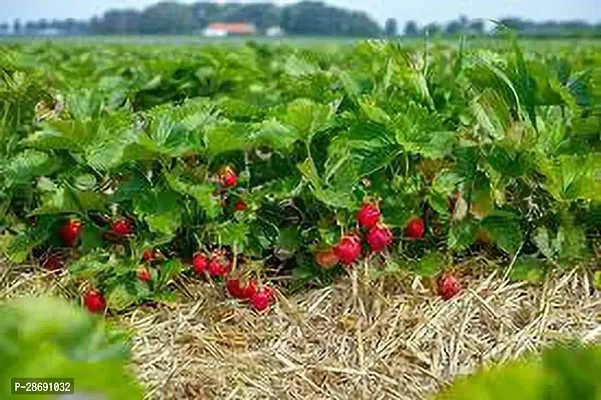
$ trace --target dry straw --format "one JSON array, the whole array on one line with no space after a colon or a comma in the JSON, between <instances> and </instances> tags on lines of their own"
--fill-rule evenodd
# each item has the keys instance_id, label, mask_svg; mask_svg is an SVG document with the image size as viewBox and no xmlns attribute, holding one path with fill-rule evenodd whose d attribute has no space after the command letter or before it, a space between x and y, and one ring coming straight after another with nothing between
<instances>
[{"instance_id":1,"label":"dry straw","mask_svg":"<svg viewBox=\"0 0 601 400\"><path fill-rule=\"evenodd\" d=\"M180 303L156 308L139 308L118 317L119 322L134 329L134 367L148 390L149 399L421 399L436 391L459 375L467 374L482 365L506 361L559 339L574 338L590 342L601 342L601 293L593 291L586 268L578 268L571 271L553 275L541 284L509 283L494 273L470 280L463 294L448 303L434 297L419 279L406 277L386 278L369 284L362 269L332 286L287 298L278 293L278 304L267 315L258 315L248 308L224 297L223 291L211 284L187 280L179 282ZM0 298L51 293L73 296L77 291L67 283L67 277L50 276L24 268L0 268Z\"/></svg>"}]
</instances>

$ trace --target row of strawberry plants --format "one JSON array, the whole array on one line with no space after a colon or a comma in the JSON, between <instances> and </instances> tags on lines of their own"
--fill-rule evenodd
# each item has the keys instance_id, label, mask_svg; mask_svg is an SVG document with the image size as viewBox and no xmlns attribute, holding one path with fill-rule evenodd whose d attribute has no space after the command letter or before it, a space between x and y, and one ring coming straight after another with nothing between
<instances>
[{"instance_id":1,"label":"row of strawberry plants","mask_svg":"<svg viewBox=\"0 0 601 400\"><path fill-rule=\"evenodd\" d=\"M83 301L90 310L122 309L138 302L172 300L171 283L183 274L223 278L224 290L264 311L273 299L273 282L287 282L287 290L327 281L365 256L380 274L405 269L436 277L455 257L485 244L514 262L515 278L539 276L547 265L565 264L593 257L600 228L599 129L596 111L601 80L589 71L601 60L590 53L558 54L560 61L522 52L517 43L503 54L436 47L423 55L393 43L368 42L333 54L256 45L232 51L215 49L174 51L174 60L163 60L151 51L104 47L101 60L92 49L15 49L3 69L3 142L0 181L4 248L15 263L35 257L50 270L67 264L71 275L90 289ZM440 294L448 299L461 289L453 274L443 273L439 278Z\"/></svg>"}]
</instances>

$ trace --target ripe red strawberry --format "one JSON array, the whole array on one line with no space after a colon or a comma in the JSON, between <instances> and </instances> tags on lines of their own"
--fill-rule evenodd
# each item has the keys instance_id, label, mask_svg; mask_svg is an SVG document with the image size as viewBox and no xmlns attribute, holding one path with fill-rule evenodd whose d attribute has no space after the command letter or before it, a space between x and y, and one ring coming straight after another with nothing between
<instances>
[{"instance_id":1,"label":"ripe red strawberry","mask_svg":"<svg viewBox=\"0 0 601 400\"><path fill-rule=\"evenodd\" d=\"M341 239L339 244L334 247L334 253L344 265L349 265L356 261L361 255L361 246L359 238L356 236L346 236Z\"/></svg>"},{"instance_id":2,"label":"ripe red strawberry","mask_svg":"<svg viewBox=\"0 0 601 400\"><path fill-rule=\"evenodd\" d=\"M102 313L106 307L106 302L102 294L98 291L94 290L89 290L85 295L83 300L85 308L93 313Z\"/></svg>"},{"instance_id":3,"label":"ripe red strawberry","mask_svg":"<svg viewBox=\"0 0 601 400\"><path fill-rule=\"evenodd\" d=\"M257 291L257 285L255 281L253 280L249 280L244 287L243 285L242 288L242 298L246 300L248 300L252 298Z\"/></svg>"},{"instance_id":4,"label":"ripe red strawberry","mask_svg":"<svg viewBox=\"0 0 601 400\"><path fill-rule=\"evenodd\" d=\"M238 178L235 172L229 167L224 167L220 169L219 175L221 183L224 188L229 188L233 187L237 185Z\"/></svg>"},{"instance_id":5,"label":"ripe red strawberry","mask_svg":"<svg viewBox=\"0 0 601 400\"><path fill-rule=\"evenodd\" d=\"M221 277L225 276L230 272L231 268L231 261L223 252L219 251L214 254L209 263L208 270L210 276L215 277Z\"/></svg>"},{"instance_id":6,"label":"ripe red strawberry","mask_svg":"<svg viewBox=\"0 0 601 400\"><path fill-rule=\"evenodd\" d=\"M154 260L155 258L155 251L151 249L148 249L143 252L142 258L144 262L149 262Z\"/></svg>"},{"instance_id":7,"label":"ripe red strawberry","mask_svg":"<svg viewBox=\"0 0 601 400\"><path fill-rule=\"evenodd\" d=\"M246 209L246 204L243 200L239 200L235 202L234 206L235 210L240 211L242 211Z\"/></svg>"},{"instance_id":8,"label":"ripe red strawberry","mask_svg":"<svg viewBox=\"0 0 601 400\"><path fill-rule=\"evenodd\" d=\"M317 264L323 268L328 269L333 267L338 264L340 260L336 255L333 248L327 248L329 249L320 250L316 251L315 256L315 260Z\"/></svg>"},{"instance_id":9,"label":"ripe red strawberry","mask_svg":"<svg viewBox=\"0 0 601 400\"><path fill-rule=\"evenodd\" d=\"M229 294L233 297L237 299L244 300L250 299L256 292L256 284L254 280L250 280L244 284L239 278L230 278L226 283L226 288Z\"/></svg>"},{"instance_id":10,"label":"ripe red strawberry","mask_svg":"<svg viewBox=\"0 0 601 400\"><path fill-rule=\"evenodd\" d=\"M445 273L437 279L437 290L438 294L445 300L449 300L461 292L462 288L461 284L455 277L452 273Z\"/></svg>"},{"instance_id":11,"label":"ripe red strawberry","mask_svg":"<svg viewBox=\"0 0 601 400\"><path fill-rule=\"evenodd\" d=\"M207 258L204 254L198 253L197 253L193 256L192 263L192 267L194 271L198 274L203 274L206 270L209 264L209 262Z\"/></svg>"},{"instance_id":12,"label":"ripe red strawberry","mask_svg":"<svg viewBox=\"0 0 601 400\"><path fill-rule=\"evenodd\" d=\"M265 286L255 292L250 299L252 305L257 312L262 312L269 308L273 300L273 295L272 291L270 287Z\"/></svg>"},{"instance_id":13,"label":"ripe red strawberry","mask_svg":"<svg viewBox=\"0 0 601 400\"><path fill-rule=\"evenodd\" d=\"M415 217L410 218L407 223L404 230L406 237L410 239L417 239L422 238L425 232L425 226L424 222L422 218L417 216L413 216Z\"/></svg>"},{"instance_id":14,"label":"ripe red strawberry","mask_svg":"<svg viewBox=\"0 0 601 400\"><path fill-rule=\"evenodd\" d=\"M366 239L371 249L375 252L379 252L388 246L393 243L393 237L392 233L388 227L384 225L379 225L372 228L367 235Z\"/></svg>"},{"instance_id":15,"label":"ripe red strawberry","mask_svg":"<svg viewBox=\"0 0 601 400\"><path fill-rule=\"evenodd\" d=\"M49 271L55 271L61 269L64 265L64 260L61 254L59 253L53 253L55 254L50 254L44 257L42 261L42 267Z\"/></svg>"},{"instance_id":16,"label":"ripe red strawberry","mask_svg":"<svg viewBox=\"0 0 601 400\"><path fill-rule=\"evenodd\" d=\"M143 268L138 271L138 278L142 281L148 281L152 280L152 277L150 273L147 268Z\"/></svg>"},{"instance_id":17,"label":"ripe red strawberry","mask_svg":"<svg viewBox=\"0 0 601 400\"><path fill-rule=\"evenodd\" d=\"M113 233L118 236L126 236L132 233L132 225L130 220L126 219L118 219L118 220L112 222L111 228Z\"/></svg>"},{"instance_id":18,"label":"ripe red strawberry","mask_svg":"<svg viewBox=\"0 0 601 400\"><path fill-rule=\"evenodd\" d=\"M375 225L379 223L381 216L381 212L376 204L370 203L365 203L357 213L357 219L360 225L365 228L370 229L374 227Z\"/></svg>"},{"instance_id":19,"label":"ripe red strawberry","mask_svg":"<svg viewBox=\"0 0 601 400\"><path fill-rule=\"evenodd\" d=\"M61 227L59 233L63 242L66 246L71 247L76 243L82 232L82 225L80 221L75 219L70 219L66 224Z\"/></svg>"}]
</instances>

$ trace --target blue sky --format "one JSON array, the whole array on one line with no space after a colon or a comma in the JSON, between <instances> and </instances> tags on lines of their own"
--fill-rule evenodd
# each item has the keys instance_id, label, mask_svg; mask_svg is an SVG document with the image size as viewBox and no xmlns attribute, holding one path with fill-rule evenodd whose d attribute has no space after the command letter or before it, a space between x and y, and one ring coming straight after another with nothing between
<instances>
[{"instance_id":1,"label":"blue sky","mask_svg":"<svg viewBox=\"0 0 601 400\"><path fill-rule=\"evenodd\" d=\"M408 20L415 20L422 24L433 21L444 22L455 18L460 14L464 14L471 18L495 19L507 16L516 16L540 21L551 19L561 20L572 19L582 19L591 22L601 22L601 0L417 0L326 0L327 3L366 11L382 23L387 17L397 18L401 23ZM43 18L88 18L94 15L100 15L109 8L122 8L126 7L141 8L157 2L157 0L0 0L0 21L11 21L17 18L24 20ZM275 0L276 4L290 3L290 0ZM237 0L241 2L252 2L252 0ZM195 0L182 1L189 3Z\"/></svg>"}]
</instances>

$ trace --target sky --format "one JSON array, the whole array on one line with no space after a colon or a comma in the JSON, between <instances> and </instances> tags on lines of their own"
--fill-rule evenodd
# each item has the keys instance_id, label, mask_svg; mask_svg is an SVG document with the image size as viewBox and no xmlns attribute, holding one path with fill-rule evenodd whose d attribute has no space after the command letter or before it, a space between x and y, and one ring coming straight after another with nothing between
<instances>
[{"instance_id":1,"label":"sky","mask_svg":"<svg viewBox=\"0 0 601 400\"><path fill-rule=\"evenodd\" d=\"M402 23L408 20L414 20L421 24L432 22L444 22L457 18L461 13L472 19L497 19L509 16L515 16L536 21L581 19L591 22L601 22L601 0L417 0L324 0L329 4L365 11L380 22L392 16ZM66 18L87 19L95 15L100 15L109 8L134 8L141 9L159 0L0 0L0 21L8 22L18 18L24 21L42 18L51 19L62 19ZM273 0L273 2L282 4L294 2L290 0ZM253 2L266 0L238 0L238 2ZM185 3L191 3L199 0L179 0ZM224 2L228 0L215 0L215 2Z\"/></svg>"}]
</instances>

